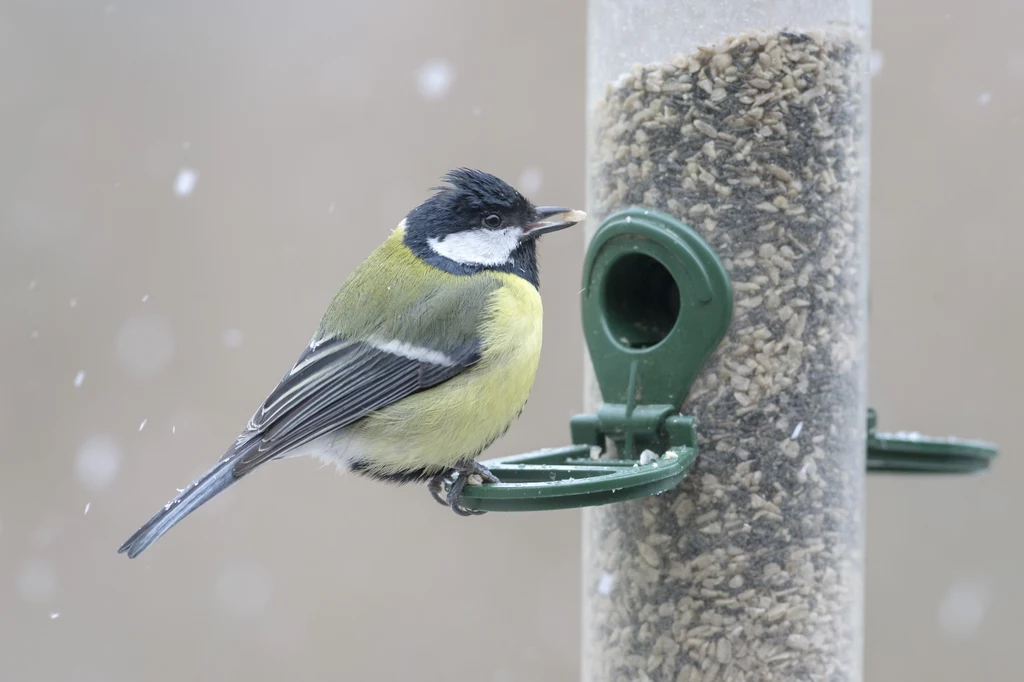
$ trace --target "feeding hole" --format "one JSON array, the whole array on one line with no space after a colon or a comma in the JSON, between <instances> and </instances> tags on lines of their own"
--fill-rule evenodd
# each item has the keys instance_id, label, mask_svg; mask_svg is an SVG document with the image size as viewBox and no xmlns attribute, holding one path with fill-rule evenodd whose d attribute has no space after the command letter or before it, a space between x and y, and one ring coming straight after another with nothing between
<instances>
[{"instance_id":1,"label":"feeding hole","mask_svg":"<svg viewBox=\"0 0 1024 682\"><path fill-rule=\"evenodd\" d=\"M678 286L669 271L657 260L645 254L633 253L622 257L613 263L608 273L604 288L604 306L606 322L613 338L620 344L628 348L641 349L657 345L670 333L679 315L680 307L680 298Z\"/></svg>"}]
</instances>

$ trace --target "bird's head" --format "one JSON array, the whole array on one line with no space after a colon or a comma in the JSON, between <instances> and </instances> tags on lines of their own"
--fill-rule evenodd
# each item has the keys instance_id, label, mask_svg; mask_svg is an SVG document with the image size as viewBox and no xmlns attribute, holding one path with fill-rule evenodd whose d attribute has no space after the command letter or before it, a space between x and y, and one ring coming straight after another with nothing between
<instances>
[{"instance_id":1,"label":"bird's head","mask_svg":"<svg viewBox=\"0 0 1024 682\"><path fill-rule=\"evenodd\" d=\"M432 262L449 263L456 267L474 269L488 268L511 269L515 265L516 253L526 250L532 258L534 241L542 234L562 229L582 221L587 214L562 207L535 206L511 185L492 175L478 170L456 169L444 175L445 185L437 188L435 194L409 213L404 221L405 241L419 255Z\"/></svg>"}]
</instances>

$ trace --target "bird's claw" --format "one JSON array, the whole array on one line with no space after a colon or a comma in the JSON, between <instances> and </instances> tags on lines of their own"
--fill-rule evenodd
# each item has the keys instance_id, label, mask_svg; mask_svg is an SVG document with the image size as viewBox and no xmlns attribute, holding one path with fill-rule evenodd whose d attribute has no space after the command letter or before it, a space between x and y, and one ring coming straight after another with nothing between
<instances>
[{"instance_id":1,"label":"bird's claw","mask_svg":"<svg viewBox=\"0 0 1024 682\"><path fill-rule=\"evenodd\" d=\"M459 504L463 491L471 476L476 475L486 482L491 483L500 483L499 479L484 466L475 460L471 460L463 465L458 466L435 476L428 481L427 487L433 499L440 504L449 507L458 515L462 516L481 515L483 511L465 509ZM444 481L454 473L456 477L452 482L447 495L443 495Z\"/></svg>"},{"instance_id":2,"label":"bird's claw","mask_svg":"<svg viewBox=\"0 0 1024 682\"><path fill-rule=\"evenodd\" d=\"M446 471L436 475L429 479L427 485L428 492L435 501L443 506L448 506L448 503L443 494L443 490L444 482L450 472Z\"/></svg>"}]
</instances>

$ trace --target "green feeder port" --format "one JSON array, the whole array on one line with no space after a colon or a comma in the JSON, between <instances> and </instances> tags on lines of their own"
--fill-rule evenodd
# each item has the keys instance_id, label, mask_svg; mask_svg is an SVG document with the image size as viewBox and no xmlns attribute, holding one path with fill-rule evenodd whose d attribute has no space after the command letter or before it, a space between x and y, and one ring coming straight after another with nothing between
<instances>
[{"instance_id":1,"label":"green feeder port","mask_svg":"<svg viewBox=\"0 0 1024 682\"><path fill-rule=\"evenodd\" d=\"M678 412L703 364L723 339L733 316L733 293L727 273L715 252L698 234L674 218L654 210L633 207L605 218L589 245L583 265L582 318L585 338L604 402L595 414L575 415L569 423L573 445L483 461L502 482L465 486L461 506L473 511L536 511L596 506L660 494L680 484L697 457L697 421ZM877 432L877 412L868 409L867 468L868 472L969 473L987 469L997 451L994 445L980 441L932 438L916 434Z\"/></svg>"}]
</instances>

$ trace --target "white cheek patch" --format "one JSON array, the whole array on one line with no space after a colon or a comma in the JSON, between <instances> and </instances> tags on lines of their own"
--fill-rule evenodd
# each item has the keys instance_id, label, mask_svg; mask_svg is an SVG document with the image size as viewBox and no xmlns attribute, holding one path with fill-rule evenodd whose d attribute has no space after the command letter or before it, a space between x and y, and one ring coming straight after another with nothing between
<instances>
[{"instance_id":1,"label":"white cheek patch","mask_svg":"<svg viewBox=\"0 0 1024 682\"><path fill-rule=\"evenodd\" d=\"M523 230L517 226L498 230L476 229L457 232L447 235L443 239L429 238L428 245L435 253L458 263L469 265L495 266L508 263L512 254L519 246Z\"/></svg>"}]
</instances>

